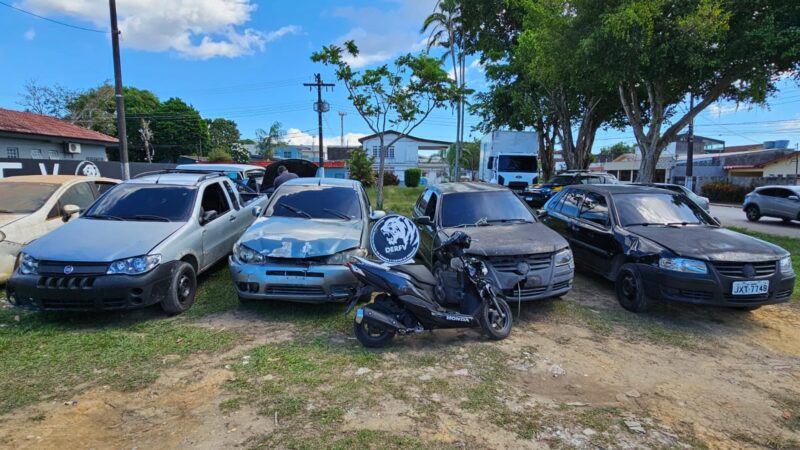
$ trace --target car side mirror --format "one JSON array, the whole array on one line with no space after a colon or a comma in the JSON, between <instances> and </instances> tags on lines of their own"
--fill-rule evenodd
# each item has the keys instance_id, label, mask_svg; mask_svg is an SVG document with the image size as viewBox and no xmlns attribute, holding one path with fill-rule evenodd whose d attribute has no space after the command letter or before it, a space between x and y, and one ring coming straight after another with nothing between
<instances>
[{"instance_id":1,"label":"car side mirror","mask_svg":"<svg viewBox=\"0 0 800 450\"><path fill-rule=\"evenodd\" d=\"M800 201L800 197L796 195L792 195L787 197L789 200L796 201Z\"/></svg>"},{"instance_id":2,"label":"car side mirror","mask_svg":"<svg viewBox=\"0 0 800 450\"><path fill-rule=\"evenodd\" d=\"M66 222L70 220L72 216L80 213L81 209L79 206L72 204L67 204L62 207L62 213L63 221Z\"/></svg>"},{"instance_id":3,"label":"car side mirror","mask_svg":"<svg viewBox=\"0 0 800 450\"><path fill-rule=\"evenodd\" d=\"M434 224L429 216L420 216L414 219L414 220L418 225L427 226L431 226Z\"/></svg>"},{"instance_id":4,"label":"car side mirror","mask_svg":"<svg viewBox=\"0 0 800 450\"><path fill-rule=\"evenodd\" d=\"M215 210L208 210L210 211L206 211L202 214L200 222L202 226L212 221L218 217L218 212Z\"/></svg>"},{"instance_id":5,"label":"car side mirror","mask_svg":"<svg viewBox=\"0 0 800 450\"><path fill-rule=\"evenodd\" d=\"M543 209L537 211L536 215L538 219L543 219L547 217L548 215L547 211Z\"/></svg>"},{"instance_id":6,"label":"car side mirror","mask_svg":"<svg viewBox=\"0 0 800 450\"><path fill-rule=\"evenodd\" d=\"M370 220L375 221L385 217L386 214L385 211L379 210L375 210L370 213Z\"/></svg>"},{"instance_id":7,"label":"car side mirror","mask_svg":"<svg viewBox=\"0 0 800 450\"><path fill-rule=\"evenodd\" d=\"M256 206L252 208L252 213L254 217L258 217L261 215L262 211L262 207L260 206Z\"/></svg>"}]
</instances>

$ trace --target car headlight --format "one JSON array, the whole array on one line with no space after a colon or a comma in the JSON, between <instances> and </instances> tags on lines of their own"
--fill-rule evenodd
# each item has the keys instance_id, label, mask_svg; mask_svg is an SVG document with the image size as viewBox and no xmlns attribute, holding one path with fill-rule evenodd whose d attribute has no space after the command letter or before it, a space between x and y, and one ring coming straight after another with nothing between
<instances>
[{"instance_id":1,"label":"car headlight","mask_svg":"<svg viewBox=\"0 0 800 450\"><path fill-rule=\"evenodd\" d=\"M160 264L162 259L161 255L158 254L154 255L147 255L124 259L115 261L111 263L106 273L110 275L116 274L137 275L148 272Z\"/></svg>"},{"instance_id":2,"label":"car headlight","mask_svg":"<svg viewBox=\"0 0 800 450\"><path fill-rule=\"evenodd\" d=\"M794 271L792 261L790 256L785 256L787 257L782 258L779 263L781 273L789 275L794 273Z\"/></svg>"},{"instance_id":3,"label":"car headlight","mask_svg":"<svg viewBox=\"0 0 800 450\"><path fill-rule=\"evenodd\" d=\"M333 265L339 265L344 264L348 262L354 257L362 257L362 258L367 256L367 250L363 248L357 248L337 253L328 257L325 261L326 264Z\"/></svg>"},{"instance_id":4,"label":"car headlight","mask_svg":"<svg viewBox=\"0 0 800 450\"><path fill-rule=\"evenodd\" d=\"M260 253L253 249L243 244L239 244L237 243L234 247L233 252L236 258L240 261L247 264L262 264L266 262L266 257Z\"/></svg>"},{"instance_id":5,"label":"car headlight","mask_svg":"<svg viewBox=\"0 0 800 450\"><path fill-rule=\"evenodd\" d=\"M668 270L686 273L701 274L708 274L708 268L705 262L691 259L679 258L659 258L659 267L663 269Z\"/></svg>"},{"instance_id":6,"label":"car headlight","mask_svg":"<svg viewBox=\"0 0 800 450\"><path fill-rule=\"evenodd\" d=\"M26 253L21 253L19 261L19 268L18 266L19 273L26 275L34 275L38 273L39 261L34 258L30 255Z\"/></svg>"},{"instance_id":7,"label":"car headlight","mask_svg":"<svg viewBox=\"0 0 800 450\"><path fill-rule=\"evenodd\" d=\"M574 264L573 255L570 248L566 248L556 253L555 258L555 265L558 266L566 265L570 265L570 267L574 268Z\"/></svg>"},{"instance_id":8,"label":"car headlight","mask_svg":"<svg viewBox=\"0 0 800 450\"><path fill-rule=\"evenodd\" d=\"M563 190L564 186L558 186L553 188L552 187L552 192L558 192L562 190Z\"/></svg>"}]
</instances>

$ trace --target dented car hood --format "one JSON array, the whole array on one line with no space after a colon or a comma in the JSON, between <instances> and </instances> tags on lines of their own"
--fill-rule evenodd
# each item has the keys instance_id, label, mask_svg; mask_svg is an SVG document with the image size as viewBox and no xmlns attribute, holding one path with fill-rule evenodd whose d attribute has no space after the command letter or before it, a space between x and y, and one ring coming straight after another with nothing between
<instances>
[{"instance_id":1,"label":"dented car hood","mask_svg":"<svg viewBox=\"0 0 800 450\"><path fill-rule=\"evenodd\" d=\"M442 229L448 236L457 231L463 231L472 239L470 248L465 251L469 254L484 256L502 256L523 255L545 253L551 253L568 247L566 240L553 230L540 223L520 223L516 224L447 228Z\"/></svg>"},{"instance_id":2,"label":"dented car hood","mask_svg":"<svg viewBox=\"0 0 800 450\"><path fill-rule=\"evenodd\" d=\"M321 219L308 219L275 216L259 218L245 233L240 239L240 243L268 257L283 258L309 258L327 256L361 246L361 239L363 227L361 220L352 220L348 221Z\"/></svg>"},{"instance_id":3,"label":"dented car hood","mask_svg":"<svg viewBox=\"0 0 800 450\"><path fill-rule=\"evenodd\" d=\"M678 256L711 261L748 262L771 261L789 254L785 250L777 246L761 240L723 228L699 226L673 227L661 226L636 226L626 228L630 232L654 242L670 250Z\"/></svg>"}]
</instances>

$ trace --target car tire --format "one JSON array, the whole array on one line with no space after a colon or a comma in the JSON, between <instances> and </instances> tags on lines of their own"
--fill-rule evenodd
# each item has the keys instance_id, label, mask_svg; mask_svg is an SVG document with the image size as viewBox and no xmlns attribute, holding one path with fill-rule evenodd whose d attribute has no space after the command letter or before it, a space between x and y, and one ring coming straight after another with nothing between
<instances>
[{"instance_id":1,"label":"car tire","mask_svg":"<svg viewBox=\"0 0 800 450\"><path fill-rule=\"evenodd\" d=\"M161 306L164 311L170 315L174 315L182 313L189 309L195 301L197 286L196 274L192 265L186 262L178 262L177 266L170 284L170 288L166 296L161 302Z\"/></svg>"},{"instance_id":2,"label":"car tire","mask_svg":"<svg viewBox=\"0 0 800 450\"><path fill-rule=\"evenodd\" d=\"M513 324L513 318L511 309L508 304L504 299L497 297L496 301L500 311L494 311L488 303L484 307L479 318L480 325L486 335L492 340L500 340L505 338L510 334Z\"/></svg>"},{"instance_id":3,"label":"car tire","mask_svg":"<svg viewBox=\"0 0 800 450\"><path fill-rule=\"evenodd\" d=\"M377 327L371 330L369 325L366 320L362 320L362 322L358 323L354 321L353 326L355 335L357 339L364 347L371 348L380 348L386 346L394 337L396 333L378 328Z\"/></svg>"},{"instance_id":4,"label":"car tire","mask_svg":"<svg viewBox=\"0 0 800 450\"><path fill-rule=\"evenodd\" d=\"M760 211L758 207L754 205L749 205L744 210L748 221L755 222L759 220L761 216Z\"/></svg>"},{"instance_id":5,"label":"car tire","mask_svg":"<svg viewBox=\"0 0 800 450\"><path fill-rule=\"evenodd\" d=\"M442 276L445 267L443 263L439 261L435 261L433 265L433 275L437 282L436 286L434 288L434 299L441 305L445 305L447 301L446 291L445 286L444 280Z\"/></svg>"},{"instance_id":6,"label":"car tire","mask_svg":"<svg viewBox=\"0 0 800 450\"><path fill-rule=\"evenodd\" d=\"M637 313L646 311L649 306L649 300L646 295L643 282L639 270L635 264L629 263L625 263L618 271L615 282L615 289L618 301L622 307L629 311Z\"/></svg>"}]
</instances>

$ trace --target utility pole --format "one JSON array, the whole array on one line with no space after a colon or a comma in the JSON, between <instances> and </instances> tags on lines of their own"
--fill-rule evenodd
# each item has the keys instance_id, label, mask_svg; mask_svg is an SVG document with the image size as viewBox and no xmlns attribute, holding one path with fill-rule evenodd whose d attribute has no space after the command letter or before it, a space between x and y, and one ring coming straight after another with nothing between
<instances>
[{"instance_id":1,"label":"utility pole","mask_svg":"<svg viewBox=\"0 0 800 450\"><path fill-rule=\"evenodd\" d=\"M128 155L126 121L124 104L120 57L119 36L120 32L118 28L117 17L116 4L115 0L109 0L110 16L112 33L111 34L112 41L113 59L115 79L115 92L117 119L118 135L120 154L120 160L122 168L122 179L126 180L130 179L130 172Z\"/></svg>"},{"instance_id":2,"label":"utility pole","mask_svg":"<svg viewBox=\"0 0 800 450\"><path fill-rule=\"evenodd\" d=\"M314 105L314 109L318 114L319 155L319 166L320 176L324 178L324 162L323 139L323 113L329 111L330 105L322 100L322 88L333 88L335 85L331 83L323 83L320 75L318 72L315 76L315 83L303 83L303 85L312 89L316 87L318 96L317 101Z\"/></svg>"},{"instance_id":3,"label":"utility pole","mask_svg":"<svg viewBox=\"0 0 800 450\"><path fill-rule=\"evenodd\" d=\"M693 192L693 164L694 142L694 127L693 122L693 118L688 125L688 134L687 138L688 142L686 168L685 187ZM690 93L690 105L689 110L691 111L694 106L694 97L693 93Z\"/></svg>"},{"instance_id":4,"label":"utility pole","mask_svg":"<svg viewBox=\"0 0 800 450\"><path fill-rule=\"evenodd\" d=\"M347 113L343 111L341 111L337 114L339 114L341 123L341 129L340 144L343 148L345 144L344 141L344 117L345 117Z\"/></svg>"},{"instance_id":5,"label":"utility pole","mask_svg":"<svg viewBox=\"0 0 800 450\"><path fill-rule=\"evenodd\" d=\"M794 185L798 185L798 165L800 161L800 143L796 143L796 148L794 161L795 163L795 168Z\"/></svg>"}]
</instances>

